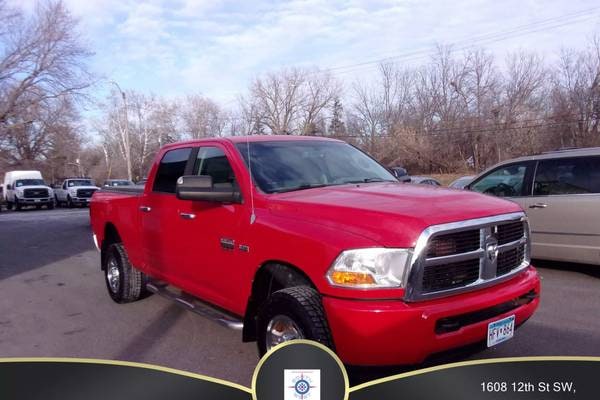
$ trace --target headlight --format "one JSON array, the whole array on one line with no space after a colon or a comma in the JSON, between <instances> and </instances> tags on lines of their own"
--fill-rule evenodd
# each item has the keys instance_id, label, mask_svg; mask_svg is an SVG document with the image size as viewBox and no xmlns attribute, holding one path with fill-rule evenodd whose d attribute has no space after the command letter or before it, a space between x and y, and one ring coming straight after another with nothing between
<instances>
[{"instance_id":1,"label":"headlight","mask_svg":"<svg viewBox=\"0 0 600 400\"><path fill-rule=\"evenodd\" d=\"M371 248L348 250L341 253L334 262L327 273L327 278L332 285L353 288L389 288L404 287L406 283L406 276L413 252L409 249Z\"/></svg>"}]
</instances>

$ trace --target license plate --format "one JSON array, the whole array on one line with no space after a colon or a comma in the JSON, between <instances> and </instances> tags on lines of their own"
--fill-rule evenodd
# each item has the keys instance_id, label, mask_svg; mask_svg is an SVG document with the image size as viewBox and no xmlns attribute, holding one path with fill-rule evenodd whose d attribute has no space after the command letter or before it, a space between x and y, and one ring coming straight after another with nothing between
<instances>
[{"instance_id":1,"label":"license plate","mask_svg":"<svg viewBox=\"0 0 600 400\"><path fill-rule=\"evenodd\" d=\"M511 316L492 322L488 324L487 339L487 346L491 347L498 344L510 339L514 336L515 319L515 315L511 315Z\"/></svg>"}]
</instances>

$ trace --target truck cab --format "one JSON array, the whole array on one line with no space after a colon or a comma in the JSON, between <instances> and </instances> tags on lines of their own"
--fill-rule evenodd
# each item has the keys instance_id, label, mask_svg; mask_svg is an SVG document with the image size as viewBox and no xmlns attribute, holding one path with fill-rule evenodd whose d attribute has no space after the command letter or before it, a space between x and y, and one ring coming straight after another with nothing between
<instances>
[{"instance_id":1,"label":"truck cab","mask_svg":"<svg viewBox=\"0 0 600 400\"><path fill-rule=\"evenodd\" d=\"M42 174L38 171L10 171L5 174L3 196L9 209L15 208L18 211L27 206L34 206L39 210L43 205L49 209L54 208L53 190L43 181Z\"/></svg>"},{"instance_id":2,"label":"truck cab","mask_svg":"<svg viewBox=\"0 0 600 400\"><path fill-rule=\"evenodd\" d=\"M91 178L66 178L55 190L55 198L57 205L65 205L70 208L80 205L84 206L88 206L93 194L100 188L96 186Z\"/></svg>"}]
</instances>

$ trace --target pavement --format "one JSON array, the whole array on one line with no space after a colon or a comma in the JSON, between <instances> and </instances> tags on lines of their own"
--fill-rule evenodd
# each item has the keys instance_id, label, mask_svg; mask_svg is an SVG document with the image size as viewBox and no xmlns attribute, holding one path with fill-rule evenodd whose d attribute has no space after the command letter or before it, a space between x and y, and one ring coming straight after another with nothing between
<instances>
[{"instance_id":1,"label":"pavement","mask_svg":"<svg viewBox=\"0 0 600 400\"><path fill-rule=\"evenodd\" d=\"M88 209L57 209L49 210L3 211L0 215L0 357L69 357L111 359L141 362L170 367L223 379L249 386L258 359L255 343L241 343L241 333L227 329L181 308L159 296L152 296L134 303L119 305L110 300L99 265L100 258L91 238ZM542 301L538 312L517 331L514 338L490 349L475 346L428 360L425 366L468 359L518 356L559 355L600 356L600 266L536 262L542 281ZM422 366L387 368L349 368L352 384L418 368Z\"/></svg>"}]
</instances>

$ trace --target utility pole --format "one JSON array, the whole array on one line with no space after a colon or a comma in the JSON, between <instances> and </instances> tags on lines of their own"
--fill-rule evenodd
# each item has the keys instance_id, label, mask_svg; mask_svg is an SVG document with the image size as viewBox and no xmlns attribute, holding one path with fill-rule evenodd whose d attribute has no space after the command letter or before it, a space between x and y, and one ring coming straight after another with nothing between
<instances>
[{"instance_id":1,"label":"utility pole","mask_svg":"<svg viewBox=\"0 0 600 400\"><path fill-rule=\"evenodd\" d=\"M129 133L128 110L126 94L121 88L116 81L110 81L110 83L114 84L117 88L121 95L123 101L124 113L124 118L125 118L123 131L121 132L123 145L125 154L128 179L132 181L132 173L131 154L130 137Z\"/></svg>"}]
</instances>

